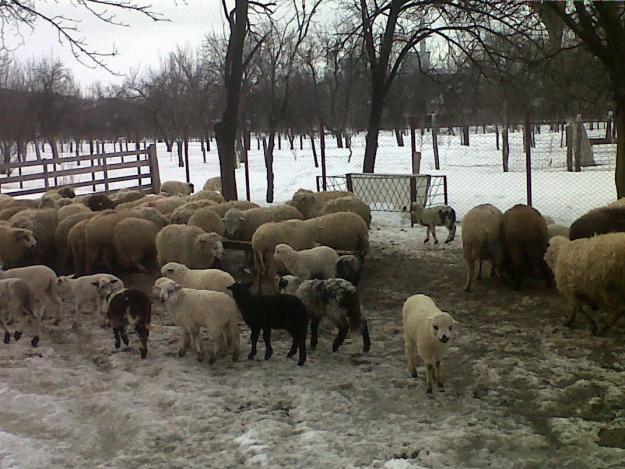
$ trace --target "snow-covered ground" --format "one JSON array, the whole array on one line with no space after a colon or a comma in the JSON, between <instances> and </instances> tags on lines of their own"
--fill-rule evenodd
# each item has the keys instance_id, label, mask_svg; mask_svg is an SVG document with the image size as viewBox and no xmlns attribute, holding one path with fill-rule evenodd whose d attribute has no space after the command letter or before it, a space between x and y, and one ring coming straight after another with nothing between
<instances>
[{"instance_id":1,"label":"snow-covered ground","mask_svg":"<svg viewBox=\"0 0 625 469\"><path fill-rule=\"evenodd\" d=\"M234 363L224 358L211 367L196 361L192 353L178 359L179 333L161 307L156 305L147 360L139 360L136 337L131 335L131 351L114 352L112 331L101 328L94 317L83 315L81 327L73 327L69 313L58 327L47 323L39 348L31 348L28 339L0 347L0 468L134 467L166 468L175 467L390 467L622 467L625 456L622 431L625 426L625 364L624 325L615 328L608 338L591 338L582 322L573 331L561 326L567 310L558 294L530 281L519 293L487 280L478 283L473 294L462 292L463 272L459 239L445 246L422 245L423 229L374 224L371 236L372 250L361 286L362 304L371 329L372 349L365 355L359 338L349 339L339 353L331 353L332 327L321 328L318 351L311 352L304 367L297 367L294 360L285 358L290 342L283 333L274 333L274 358L265 362L260 358ZM418 379L410 378L405 365L400 311L404 299L415 293L429 294L461 323L443 368L448 389L426 396L423 366ZM154 276L133 275L126 282L147 289ZM242 327L242 357L249 351L249 329ZM226 264L234 269L242 257L231 253Z\"/></svg>"}]
</instances>

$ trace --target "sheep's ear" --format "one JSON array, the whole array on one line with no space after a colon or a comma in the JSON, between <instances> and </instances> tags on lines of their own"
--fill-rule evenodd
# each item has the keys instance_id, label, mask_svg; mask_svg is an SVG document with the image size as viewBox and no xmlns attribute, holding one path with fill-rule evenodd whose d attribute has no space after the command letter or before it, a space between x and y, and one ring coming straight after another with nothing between
<instances>
[{"instance_id":1,"label":"sheep's ear","mask_svg":"<svg viewBox=\"0 0 625 469\"><path fill-rule=\"evenodd\" d=\"M456 320L452 318L453 322L453 324L459 324L459 321Z\"/></svg>"},{"instance_id":2,"label":"sheep's ear","mask_svg":"<svg viewBox=\"0 0 625 469\"><path fill-rule=\"evenodd\" d=\"M118 282L118 279L114 278L116 279L111 279L110 282L112 284Z\"/></svg>"},{"instance_id":3,"label":"sheep's ear","mask_svg":"<svg viewBox=\"0 0 625 469\"><path fill-rule=\"evenodd\" d=\"M92 281L91 284L95 286L97 289L99 286L99 281Z\"/></svg>"}]
</instances>

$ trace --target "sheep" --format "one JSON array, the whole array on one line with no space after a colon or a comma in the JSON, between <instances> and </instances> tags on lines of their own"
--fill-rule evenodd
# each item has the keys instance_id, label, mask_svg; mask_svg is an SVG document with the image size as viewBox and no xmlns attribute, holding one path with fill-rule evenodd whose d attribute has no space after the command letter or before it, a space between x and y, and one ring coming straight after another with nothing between
<instances>
[{"instance_id":1,"label":"sheep","mask_svg":"<svg viewBox=\"0 0 625 469\"><path fill-rule=\"evenodd\" d=\"M314 239L318 244L331 247L337 250L343 250L355 252L364 256L368 251L369 247L369 237L368 228L362 217L350 212L338 212L306 220L303 222L313 229L316 234Z\"/></svg>"},{"instance_id":2,"label":"sheep","mask_svg":"<svg viewBox=\"0 0 625 469\"><path fill-rule=\"evenodd\" d=\"M31 230L34 236L37 241L37 245L33 251L34 257L34 263L43 263L51 266L54 260L54 254L55 232L58 221L57 210L53 208L47 208L45 209L33 209L20 212L14 215L9 221L12 227Z\"/></svg>"},{"instance_id":3,"label":"sheep","mask_svg":"<svg viewBox=\"0 0 625 469\"><path fill-rule=\"evenodd\" d=\"M144 197L128 202L123 202L117 203L116 208L118 210L127 210L136 208L141 207L149 207L155 202L162 199L166 198L165 196L158 194L149 194Z\"/></svg>"},{"instance_id":4,"label":"sheep","mask_svg":"<svg viewBox=\"0 0 625 469\"><path fill-rule=\"evenodd\" d=\"M5 271L0 271L0 279L19 278L26 281L34 292L36 300L36 317L44 318L43 312L46 306L50 307L54 316L53 324L57 325L60 323L62 310L62 303L58 293L57 280L56 273L48 267L43 265L34 265L25 267L9 269Z\"/></svg>"},{"instance_id":5,"label":"sheep","mask_svg":"<svg viewBox=\"0 0 625 469\"><path fill-rule=\"evenodd\" d=\"M224 224L220 216L216 212L212 210L212 207L207 207L205 208L200 208L192 214L188 221L188 226L195 226L200 228L206 232L214 232L221 236L225 235L225 229Z\"/></svg>"},{"instance_id":6,"label":"sheep","mask_svg":"<svg viewBox=\"0 0 625 469\"><path fill-rule=\"evenodd\" d=\"M223 252L223 246L220 236L214 233L206 233L198 227L182 225L169 225L161 230L156 237L157 260L160 267L164 266L167 262L178 262L192 268L208 268L212 267L216 259L221 259Z\"/></svg>"},{"instance_id":7,"label":"sheep","mask_svg":"<svg viewBox=\"0 0 625 469\"><path fill-rule=\"evenodd\" d=\"M445 226L448 231L448 236L444 243L449 243L455 238L456 226L456 213L454 209L447 205L432 206L425 208L417 202L413 202L410 209L411 223L412 228L416 223L427 227L424 243L429 242L431 232L435 243L438 244L435 230L437 226Z\"/></svg>"},{"instance_id":8,"label":"sheep","mask_svg":"<svg viewBox=\"0 0 625 469\"><path fill-rule=\"evenodd\" d=\"M86 247L86 228L91 218L87 218L80 221L70 228L67 235L67 252L65 265L69 268L69 260L71 257L74 272L76 275L88 272L86 265L87 250Z\"/></svg>"},{"instance_id":9,"label":"sheep","mask_svg":"<svg viewBox=\"0 0 625 469\"><path fill-rule=\"evenodd\" d=\"M21 264L23 260L29 256L33 248L36 246L37 242L34 237L32 231L28 230L9 227L11 226L0 225L0 261L4 269L15 267Z\"/></svg>"},{"instance_id":10,"label":"sheep","mask_svg":"<svg viewBox=\"0 0 625 469\"><path fill-rule=\"evenodd\" d=\"M491 264L491 277L495 276L497 271L502 269L504 261L504 254L501 233L503 213L491 204L482 204L473 208L465 215L462 225L462 234L463 256L466 267L466 279L464 290L470 293L475 271L475 263L479 262L478 280L481 276L482 261L488 260Z\"/></svg>"},{"instance_id":11,"label":"sheep","mask_svg":"<svg viewBox=\"0 0 625 469\"><path fill-rule=\"evenodd\" d=\"M570 228L566 226L558 224L549 224L547 227L548 235L548 239L550 239L556 236L563 236L567 238L569 238L570 230Z\"/></svg>"},{"instance_id":12,"label":"sheep","mask_svg":"<svg viewBox=\"0 0 625 469\"><path fill-rule=\"evenodd\" d=\"M94 272L96 264L100 259L107 272L114 272L112 261L113 262L116 253L114 231L117 224L131 215L128 211L115 211L111 210L102 212L87 221L85 228L85 266L86 272L90 273Z\"/></svg>"},{"instance_id":13,"label":"sheep","mask_svg":"<svg viewBox=\"0 0 625 469\"><path fill-rule=\"evenodd\" d=\"M225 202L225 199L220 193L208 190L203 190L189 196L188 200L191 202L201 200L208 200L213 201L219 204Z\"/></svg>"},{"instance_id":14,"label":"sheep","mask_svg":"<svg viewBox=\"0 0 625 469\"><path fill-rule=\"evenodd\" d=\"M69 248L69 231L77 224L81 221L92 218L96 213L89 211L87 212L82 212L69 216L58 223L54 234L57 260L57 264L61 272L70 267L69 264L71 257L71 251Z\"/></svg>"},{"instance_id":15,"label":"sheep","mask_svg":"<svg viewBox=\"0 0 625 469\"><path fill-rule=\"evenodd\" d=\"M178 207L170 214L169 219L170 224L186 224L190 218L195 212L197 210L204 207L209 207L218 204L211 200L196 200L198 201L190 202L186 203Z\"/></svg>"},{"instance_id":16,"label":"sheep","mask_svg":"<svg viewBox=\"0 0 625 469\"><path fill-rule=\"evenodd\" d=\"M275 270L275 266L272 260L275 248L279 244L287 244L297 250L308 249L315 246L316 231L303 220L286 220L288 221L266 223L258 228L254 233L251 243L252 245L254 266L257 273L257 288L260 289L262 279L266 272L266 268L269 268L270 278L274 278ZM360 218L361 223L365 224Z\"/></svg>"},{"instance_id":17,"label":"sheep","mask_svg":"<svg viewBox=\"0 0 625 469\"><path fill-rule=\"evenodd\" d=\"M574 221L570 227L570 239L574 240L582 238L588 238L600 234L604 234L612 232L625 232L625 206L609 206L591 210Z\"/></svg>"},{"instance_id":18,"label":"sheep","mask_svg":"<svg viewBox=\"0 0 625 469\"><path fill-rule=\"evenodd\" d=\"M281 276L278 282L279 292L297 296L305 305L311 325L311 335L310 346L314 351L318 342L318 327L322 318L327 318L335 324L339 330L338 334L333 343L332 351L337 352L345 339L349 329L353 332L360 331L363 341L363 352L368 352L371 346L367 322L362 313L357 288L345 279L303 280L291 275Z\"/></svg>"},{"instance_id":19,"label":"sheep","mask_svg":"<svg viewBox=\"0 0 625 469\"><path fill-rule=\"evenodd\" d=\"M286 269L293 275L302 280L308 280L312 278L325 279L335 278L336 274L336 265L339 257L335 250L326 246L320 246L305 250L296 251L287 244L278 244L275 249L273 258L283 264Z\"/></svg>"},{"instance_id":20,"label":"sheep","mask_svg":"<svg viewBox=\"0 0 625 469\"><path fill-rule=\"evenodd\" d=\"M228 210L232 208L236 208L242 211L249 210L253 208L259 208L259 205L248 201L239 201L235 200L219 203L217 205L210 207L211 210L218 214L220 218L223 218Z\"/></svg>"},{"instance_id":21,"label":"sheep","mask_svg":"<svg viewBox=\"0 0 625 469\"><path fill-rule=\"evenodd\" d=\"M330 200L347 196L354 196L353 192L341 191L334 191L314 192L300 188L294 195L289 204L298 209L305 219L307 219L319 216L322 212L323 208Z\"/></svg>"},{"instance_id":22,"label":"sheep","mask_svg":"<svg viewBox=\"0 0 625 469\"><path fill-rule=\"evenodd\" d=\"M359 256L353 255L343 255L338 258L336 265L336 278L344 279L356 286L358 285L362 271L363 260Z\"/></svg>"},{"instance_id":23,"label":"sheep","mask_svg":"<svg viewBox=\"0 0 625 469\"><path fill-rule=\"evenodd\" d=\"M551 274L543 258L548 244L547 224L539 212L535 209L526 205L518 204L505 212L502 219L502 239L506 261L505 265L512 278L513 288L519 289L523 275L538 273L542 275L548 288L552 285Z\"/></svg>"},{"instance_id":24,"label":"sheep","mask_svg":"<svg viewBox=\"0 0 625 469\"><path fill-rule=\"evenodd\" d=\"M138 218L126 218L115 225L114 230L114 242L117 260L124 269L131 268L140 272L148 272L145 263L154 259L156 251L155 242L157 236L159 232L159 228L151 221Z\"/></svg>"},{"instance_id":25,"label":"sheep","mask_svg":"<svg viewBox=\"0 0 625 469\"><path fill-rule=\"evenodd\" d=\"M44 194L49 195L57 198L61 198L72 199L76 197L76 195L74 187L70 185L66 186L62 186L58 187L49 190Z\"/></svg>"},{"instance_id":26,"label":"sheep","mask_svg":"<svg viewBox=\"0 0 625 469\"><path fill-rule=\"evenodd\" d=\"M296 208L286 205L277 205L279 206L256 208L243 211L236 208L232 208L226 212L223 219L226 235L231 239L246 241L250 241L255 231L262 225L269 222L278 222L293 219L304 219Z\"/></svg>"},{"instance_id":27,"label":"sheep","mask_svg":"<svg viewBox=\"0 0 625 469\"><path fill-rule=\"evenodd\" d=\"M432 380L436 382L440 390L444 390L444 386L441 371L441 362L448 352L449 341L452 337L453 326L457 323L449 313L441 311L430 297L421 294L411 296L405 301L402 310L405 352L409 372L413 378L417 378L416 361L416 356L419 355L427 367L426 383L427 387L426 393L432 393Z\"/></svg>"},{"instance_id":28,"label":"sheep","mask_svg":"<svg viewBox=\"0 0 625 469\"><path fill-rule=\"evenodd\" d=\"M548 225L555 224L553 217L547 215L543 215L543 219L544 219L546 224Z\"/></svg>"},{"instance_id":29,"label":"sheep","mask_svg":"<svg viewBox=\"0 0 625 469\"><path fill-rule=\"evenodd\" d=\"M168 196L180 195L187 196L194 192L194 186L192 183L188 183L179 181L166 181L161 184L160 190L161 194Z\"/></svg>"},{"instance_id":30,"label":"sheep","mask_svg":"<svg viewBox=\"0 0 625 469\"><path fill-rule=\"evenodd\" d=\"M72 302L76 321L78 321L81 311L94 309L98 315L103 321L103 325L107 325L106 308L98 292L107 284L111 284L111 291L113 292L124 289L124 284L122 280L115 276L110 274L101 273L99 274L89 275L76 278L74 275L66 276L59 276L56 281L58 290L61 296Z\"/></svg>"},{"instance_id":31,"label":"sheep","mask_svg":"<svg viewBox=\"0 0 625 469\"><path fill-rule=\"evenodd\" d=\"M147 206L153 207L154 208L164 215L170 216L173 211L177 208L187 203L188 201L185 197L175 196L171 196L149 202Z\"/></svg>"},{"instance_id":32,"label":"sheep","mask_svg":"<svg viewBox=\"0 0 625 469\"><path fill-rule=\"evenodd\" d=\"M277 329L287 330L293 339L287 358L293 357L299 349L298 366L303 366L306 360L306 333L308 325L308 319L305 306L298 297L290 295L255 295L251 293L248 284L236 283L228 287L232 292L235 301L242 315L245 322L251 330L251 350L247 359L253 359L257 352L257 343L259 335L262 329L265 346L265 360L270 359L273 353L271 345L271 329Z\"/></svg>"},{"instance_id":33,"label":"sheep","mask_svg":"<svg viewBox=\"0 0 625 469\"><path fill-rule=\"evenodd\" d=\"M59 208L57 214L58 219L58 223L60 223L67 218L74 215L81 213L92 213L88 207L83 204L77 203L73 203Z\"/></svg>"},{"instance_id":34,"label":"sheep","mask_svg":"<svg viewBox=\"0 0 625 469\"><path fill-rule=\"evenodd\" d=\"M360 216L370 228L371 223L371 211L369 205L357 197L353 196L344 196L329 200L320 208L319 216L339 212L352 212Z\"/></svg>"},{"instance_id":35,"label":"sheep","mask_svg":"<svg viewBox=\"0 0 625 469\"><path fill-rule=\"evenodd\" d=\"M209 357L209 365L216 361L222 339L226 350L232 350L232 361L238 361L240 352L240 333L238 323L238 312L237 305L231 297L222 292L183 288L177 283L172 280L159 282L160 294L160 299L166 306L168 312L178 327L182 328L183 336L183 344L178 354L181 358L185 355L190 345L195 347L198 361L203 361L203 354L199 334L200 327L206 327L213 346L213 350Z\"/></svg>"},{"instance_id":36,"label":"sheep","mask_svg":"<svg viewBox=\"0 0 625 469\"><path fill-rule=\"evenodd\" d=\"M18 278L0 280L0 324L4 332L4 344L10 343L11 334L8 329L8 324L13 320L18 319L20 324L16 329L14 333L14 338L17 342L21 337L24 326L31 325L34 333L31 343L33 347L37 346L39 342L41 333L41 317L35 313L35 294L25 280ZM12 313L17 316L12 318Z\"/></svg>"},{"instance_id":37,"label":"sheep","mask_svg":"<svg viewBox=\"0 0 625 469\"><path fill-rule=\"evenodd\" d=\"M0 211L0 220L8 220L15 215L15 214L29 209L29 207L22 205L12 205L6 208L5 208Z\"/></svg>"},{"instance_id":38,"label":"sheep","mask_svg":"<svg viewBox=\"0 0 625 469\"><path fill-rule=\"evenodd\" d=\"M207 179L203 187L204 192L205 191L212 191L221 193L222 191L222 187L221 176L217 176L212 178Z\"/></svg>"},{"instance_id":39,"label":"sheep","mask_svg":"<svg viewBox=\"0 0 625 469\"><path fill-rule=\"evenodd\" d=\"M556 286L571 306L571 315L565 324L571 328L579 311L588 319L592 335L605 335L623 314L623 304L625 304L625 233L611 233L570 241L561 235L551 239L545 256L545 260L554 274ZM611 313L602 328L598 331L596 322L584 309L585 304L594 309L602 308Z\"/></svg>"},{"instance_id":40,"label":"sheep","mask_svg":"<svg viewBox=\"0 0 625 469\"><path fill-rule=\"evenodd\" d=\"M199 290L205 290L218 291L226 294L231 295L230 289L226 288L236 282L234 278L228 273L218 269L190 269L184 265L176 262L170 262L161 267L161 275L172 280L183 287Z\"/></svg>"},{"instance_id":41,"label":"sheep","mask_svg":"<svg viewBox=\"0 0 625 469\"><path fill-rule=\"evenodd\" d=\"M126 190L121 190L110 195L110 197L113 202L115 206L119 206L120 204L132 202L144 199L147 195L143 192L135 190L128 190L124 189Z\"/></svg>"},{"instance_id":42,"label":"sheep","mask_svg":"<svg viewBox=\"0 0 625 469\"><path fill-rule=\"evenodd\" d=\"M93 211L102 211L112 209L116 206L112 201L107 195L103 194L93 194L89 195L83 199L83 203Z\"/></svg>"},{"instance_id":43,"label":"sheep","mask_svg":"<svg viewBox=\"0 0 625 469\"><path fill-rule=\"evenodd\" d=\"M104 298L108 304L107 315L108 320L113 329L115 341L115 348L119 349L121 345L120 337L126 346L130 343L126 333L127 326L133 326L140 339L140 355L143 360L147 357L148 350L147 345L151 320L151 302L149 296L141 290L132 288L113 291L109 290L105 287L97 287L101 296L105 292ZM110 289L111 284L107 284L108 288Z\"/></svg>"},{"instance_id":44,"label":"sheep","mask_svg":"<svg viewBox=\"0 0 625 469\"><path fill-rule=\"evenodd\" d=\"M136 207L129 210L129 215L136 218L141 218L150 221L160 229L169 224L167 217L159 212L159 211L152 207Z\"/></svg>"}]
</instances>

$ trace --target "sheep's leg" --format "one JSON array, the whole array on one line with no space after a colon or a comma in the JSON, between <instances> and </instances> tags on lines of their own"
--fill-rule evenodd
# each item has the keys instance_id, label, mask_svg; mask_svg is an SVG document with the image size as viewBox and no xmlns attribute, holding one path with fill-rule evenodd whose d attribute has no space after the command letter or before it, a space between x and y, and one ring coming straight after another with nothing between
<instances>
[{"instance_id":1,"label":"sheep's leg","mask_svg":"<svg viewBox=\"0 0 625 469\"><path fill-rule=\"evenodd\" d=\"M369 352L371 345L370 337L369 334L368 325L366 319L362 319L361 322L361 333L363 340L363 352Z\"/></svg>"},{"instance_id":2,"label":"sheep's leg","mask_svg":"<svg viewBox=\"0 0 625 469\"><path fill-rule=\"evenodd\" d=\"M479 262L478 272L477 275L476 280L481 280L482 278L482 270L483 262L481 259Z\"/></svg>"},{"instance_id":3,"label":"sheep's leg","mask_svg":"<svg viewBox=\"0 0 625 469\"><path fill-rule=\"evenodd\" d=\"M4 332L4 343L6 344L10 343L10 339L11 335L9 331L7 326L6 319L3 317L0 321L0 325L1 325Z\"/></svg>"},{"instance_id":4,"label":"sheep's leg","mask_svg":"<svg viewBox=\"0 0 625 469\"><path fill-rule=\"evenodd\" d=\"M432 393L432 389L433 387L432 383L433 379L434 368L432 364L427 364L427 368L426 381L427 387L426 392L428 393Z\"/></svg>"},{"instance_id":5,"label":"sheep's leg","mask_svg":"<svg viewBox=\"0 0 625 469\"><path fill-rule=\"evenodd\" d=\"M126 348L130 347L129 346L129 339L127 335L126 328L125 324L124 326L119 327L121 338Z\"/></svg>"},{"instance_id":6,"label":"sheep's leg","mask_svg":"<svg viewBox=\"0 0 625 469\"><path fill-rule=\"evenodd\" d=\"M147 345L149 334L149 329L142 324L138 324L135 328L136 331L139 336L140 340L140 355L143 360L147 357L148 349Z\"/></svg>"},{"instance_id":7,"label":"sheep's leg","mask_svg":"<svg viewBox=\"0 0 625 469\"><path fill-rule=\"evenodd\" d=\"M337 352L344 341L348 333L348 327L344 325L340 326L339 325L339 330L338 334L333 342L333 346L332 348L333 352Z\"/></svg>"},{"instance_id":8,"label":"sheep's leg","mask_svg":"<svg viewBox=\"0 0 625 469\"><path fill-rule=\"evenodd\" d=\"M38 318L33 316L31 312L26 312L29 316L25 316L31 325L34 333L33 337L31 340L31 345L36 348L40 340L41 330L41 320Z\"/></svg>"},{"instance_id":9,"label":"sheep's leg","mask_svg":"<svg viewBox=\"0 0 625 469\"><path fill-rule=\"evenodd\" d=\"M426 239L425 237L424 243L428 243L430 238L430 225L426 226Z\"/></svg>"},{"instance_id":10,"label":"sheep's leg","mask_svg":"<svg viewBox=\"0 0 625 469\"><path fill-rule=\"evenodd\" d=\"M201 342L199 334L199 326L193 326L190 332L192 343L196 351L198 361L202 362L204 358L203 351L202 352Z\"/></svg>"},{"instance_id":11,"label":"sheep's leg","mask_svg":"<svg viewBox=\"0 0 625 469\"><path fill-rule=\"evenodd\" d=\"M432 235L434 240L434 244L438 244L438 240L436 236L436 226L434 225L431 226Z\"/></svg>"},{"instance_id":12,"label":"sheep's leg","mask_svg":"<svg viewBox=\"0 0 625 469\"><path fill-rule=\"evenodd\" d=\"M265 350L265 355L264 359L266 360L270 359L273 354L273 350L271 346L271 329L267 328L267 329L263 328L263 339L265 346L266 352Z\"/></svg>"},{"instance_id":13,"label":"sheep's leg","mask_svg":"<svg viewBox=\"0 0 625 469\"><path fill-rule=\"evenodd\" d=\"M118 327L113 328L115 342L114 344L116 349L118 349L121 347L120 330L122 328Z\"/></svg>"},{"instance_id":14,"label":"sheep's leg","mask_svg":"<svg viewBox=\"0 0 625 469\"><path fill-rule=\"evenodd\" d=\"M252 359L256 356L257 352L257 343L260 333L260 328L253 328L251 332L251 351L248 356L248 359Z\"/></svg>"},{"instance_id":15,"label":"sheep's leg","mask_svg":"<svg viewBox=\"0 0 625 469\"><path fill-rule=\"evenodd\" d=\"M57 297L50 295L48 298L48 302L52 304L51 305L54 311L54 319L53 323L54 325L58 325L59 324L61 320L62 310L62 301Z\"/></svg>"},{"instance_id":16,"label":"sheep's leg","mask_svg":"<svg viewBox=\"0 0 625 469\"><path fill-rule=\"evenodd\" d=\"M469 261L465 259L466 271L467 271L465 285L464 290L470 293L471 289L472 279L473 279L475 270L475 264L473 261Z\"/></svg>"},{"instance_id":17,"label":"sheep's leg","mask_svg":"<svg viewBox=\"0 0 625 469\"><path fill-rule=\"evenodd\" d=\"M315 350L317 346L318 342L318 336L319 320L315 320L311 321L311 331L310 346L312 350Z\"/></svg>"},{"instance_id":18,"label":"sheep's leg","mask_svg":"<svg viewBox=\"0 0 625 469\"><path fill-rule=\"evenodd\" d=\"M298 362L298 366L303 366L306 360L306 348L305 331L298 339L299 358Z\"/></svg>"},{"instance_id":19,"label":"sheep's leg","mask_svg":"<svg viewBox=\"0 0 625 469\"><path fill-rule=\"evenodd\" d=\"M297 351L298 347L298 342L296 338L296 335L293 335L292 340L292 345L287 355L287 358L292 358L290 357L294 356Z\"/></svg>"},{"instance_id":20,"label":"sheep's leg","mask_svg":"<svg viewBox=\"0 0 625 469\"><path fill-rule=\"evenodd\" d=\"M601 328L596 334L597 335L601 336L605 335L610 328L616 323L623 313L623 310L614 310L610 315L605 323Z\"/></svg>"},{"instance_id":21,"label":"sheep's leg","mask_svg":"<svg viewBox=\"0 0 625 469\"><path fill-rule=\"evenodd\" d=\"M579 305L573 304L571 308L571 313L569 317L565 323L564 324L566 327L573 328L577 314L579 308L581 307L577 306Z\"/></svg>"},{"instance_id":22,"label":"sheep's leg","mask_svg":"<svg viewBox=\"0 0 625 469\"><path fill-rule=\"evenodd\" d=\"M448 228L448 236L445 242L446 243L448 243L454 240L455 238L456 228L455 224L450 227L446 227Z\"/></svg>"},{"instance_id":23,"label":"sheep's leg","mask_svg":"<svg viewBox=\"0 0 625 469\"><path fill-rule=\"evenodd\" d=\"M441 363L439 359L438 361L435 362L434 371L434 376L436 383L440 390L444 390L444 385L442 379L441 367Z\"/></svg>"},{"instance_id":24,"label":"sheep's leg","mask_svg":"<svg viewBox=\"0 0 625 469\"><path fill-rule=\"evenodd\" d=\"M405 354L407 362L408 370L412 378L417 378L418 376L416 365L416 351L414 348L414 344L411 338L405 332L404 336Z\"/></svg>"},{"instance_id":25,"label":"sheep's leg","mask_svg":"<svg viewBox=\"0 0 625 469\"><path fill-rule=\"evenodd\" d=\"M183 331L183 344L179 351L178 350L178 355L179 357L183 357L185 356L187 352L191 342L191 338L190 334L186 331Z\"/></svg>"}]
</instances>

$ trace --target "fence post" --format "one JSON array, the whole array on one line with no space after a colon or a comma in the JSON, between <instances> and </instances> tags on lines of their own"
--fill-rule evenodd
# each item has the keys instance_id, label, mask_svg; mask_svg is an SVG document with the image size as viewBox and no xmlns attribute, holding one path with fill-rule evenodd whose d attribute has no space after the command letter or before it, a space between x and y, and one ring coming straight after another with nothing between
<instances>
[{"instance_id":1,"label":"fence post","mask_svg":"<svg viewBox=\"0 0 625 469\"><path fill-rule=\"evenodd\" d=\"M347 175L346 173L346 187L349 192L353 192L353 186L352 177L352 173L348 173Z\"/></svg>"},{"instance_id":2,"label":"fence post","mask_svg":"<svg viewBox=\"0 0 625 469\"><path fill-rule=\"evenodd\" d=\"M442 175L443 179L444 195L444 204L447 205L448 205L448 194L447 177L446 175Z\"/></svg>"},{"instance_id":3,"label":"fence post","mask_svg":"<svg viewBox=\"0 0 625 469\"><path fill-rule=\"evenodd\" d=\"M432 113L432 138L433 148L435 167L436 170L440 170L439 152L438 145L437 137L438 131L438 127L436 121L436 113Z\"/></svg>"},{"instance_id":4,"label":"fence post","mask_svg":"<svg viewBox=\"0 0 625 469\"><path fill-rule=\"evenodd\" d=\"M322 183L323 191L327 191L327 183L326 164L325 141L325 133L324 124L321 119L319 123L320 131L320 141L321 159L322 179Z\"/></svg>"},{"instance_id":5,"label":"fence post","mask_svg":"<svg viewBox=\"0 0 625 469\"><path fill-rule=\"evenodd\" d=\"M418 170L415 166L416 143L416 136L415 121L414 116L411 116L409 121L410 127L411 152L412 168L412 174L418 174L419 168Z\"/></svg>"},{"instance_id":6,"label":"fence post","mask_svg":"<svg viewBox=\"0 0 625 469\"><path fill-rule=\"evenodd\" d=\"M47 192L48 188L49 190L48 172L47 163L46 159L43 159L43 168L44 186Z\"/></svg>"},{"instance_id":7,"label":"fence post","mask_svg":"<svg viewBox=\"0 0 625 469\"><path fill-rule=\"evenodd\" d=\"M108 176L107 161L107 157L103 154L102 161L103 175L104 181L105 193L108 194L109 192L109 183Z\"/></svg>"},{"instance_id":8,"label":"fence post","mask_svg":"<svg viewBox=\"0 0 625 469\"><path fill-rule=\"evenodd\" d=\"M148 148L148 155L149 165L151 176L152 189L155 194L159 194L161 185L159 167L157 156L156 145L151 143Z\"/></svg>"},{"instance_id":9,"label":"fence post","mask_svg":"<svg viewBox=\"0 0 625 469\"><path fill-rule=\"evenodd\" d=\"M92 181L95 181L96 177L95 176L95 171L92 169L91 175ZM93 168L95 165L95 160L93 157L91 160L91 167ZM96 192L96 186L95 182L92 186L92 191L95 192ZM93 156L92 154L91 156ZM98 160L99 162L99 159Z\"/></svg>"},{"instance_id":10,"label":"fence post","mask_svg":"<svg viewBox=\"0 0 625 469\"><path fill-rule=\"evenodd\" d=\"M412 157L412 174L420 174L421 153L422 152L414 151Z\"/></svg>"},{"instance_id":11,"label":"fence post","mask_svg":"<svg viewBox=\"0 0 625 469\"><path fill-rule=\"evenodd\" d=\"M249 146L249 138L251 137L248 137L248 146L244 145L245 158L244 163L245 182L246 190L246 200L251 201L250 181L249 174L249 152L248 154L247 149Z\"/></svg>"},{"instance_id":12,"label":"fence post","mask_svg":"<svg viewBox=\"0 0 625 469\"><path fill-rule=\"evenodd\" d=\"M527 205L532 206L532 178L531 155L531 145L529 144L531 137L531 130L529 122L529 113L525 112L524 125L525 139L527 143L525 146L526 156L526 175L527 197Z\"/></svg>"},{"instance_id":13,"label":"fence post","mask_svg":"<svg viewBox=\"0 0 625 469\"><path fill-rule=\"evenodd\" d=\"M572 172L573 170L573 147L572 128L569 124L565 129L566 141L566 159L567 171Z\"/></svg>"}]
</instances>

